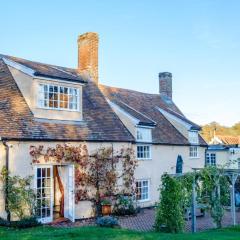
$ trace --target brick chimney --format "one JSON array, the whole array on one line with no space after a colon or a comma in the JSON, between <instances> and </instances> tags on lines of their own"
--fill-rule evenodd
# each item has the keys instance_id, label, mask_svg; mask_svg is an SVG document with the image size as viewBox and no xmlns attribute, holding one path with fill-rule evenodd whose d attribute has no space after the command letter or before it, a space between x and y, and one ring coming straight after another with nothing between
<instances>
[{"instance_id":1,"label":"brick chimney","mask_svg":"<svg viewBox=\"0 0 240 240\"><path fill-rule=\"evenodd\" d=\"M159 90L160 96L164 97L165 98L173 100L172 99L172 74L169 72L163 72L159 73Z\"/></svg>"},{"instance_id":2,"label":"brick chimney","mask_svg":"<svg viewBox=\"0 0 240 240\"><path fill-rule=\"evenodd\" d=\"M89 76L97 85L98 83L98 47L99 41L98 34L93 32L88 32L83 34L78 37L78 70L81 74Z\"/></svg>"}]
</instances>

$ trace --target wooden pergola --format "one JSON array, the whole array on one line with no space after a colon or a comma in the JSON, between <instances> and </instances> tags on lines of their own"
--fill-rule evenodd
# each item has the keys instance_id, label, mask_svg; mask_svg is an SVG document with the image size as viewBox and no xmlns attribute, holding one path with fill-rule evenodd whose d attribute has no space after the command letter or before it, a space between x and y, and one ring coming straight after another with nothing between
<instances>
[{"instance_id":1,"label":"wooden pergola","mask_svg":"<svg viewBox=\"0 0 240 240\"><path fill-rule=\"evenodd\" d=\"M237 180L240 175L240 169L223 169L223 175L227 176L230 182L231 186L231 195L230 193L231 201L231 207L232 223L235 227L236 223L236 213L235 194L235 184ZM193 193L192 194L192 214L191 212L192 218L192 232L196 232L196 205L197 207L196 198L196 179L194 179L192 186L193 186L192 189ZM204 168L193 168L194 173L195 172L200 170ZM218 187L218 191L220 192L220 184Z\"/></svg>"},{"instance_id":2,"label":"wooden pergola","mask_svg":"<svg viewBox=\"0 0 240 240\"><path fill-rule=\"evenodd\" d=\"M225 171L224 169L224 174L229 178L231 185L231 210L232 218L232 222L235 227L236 223L236 212L235 195L235 184L237 180L240 175L240 169L226 169Z\"/></svg>"},{"instance_id":3,"label":"wooden pergola","mask_svg":"<svg viewBox=\"0 0 240 240\"><path fill-rule=\"evenodd\" d=\"M227 176L230 182L231 186L231 195L230 193L231 199L231 209L232 223L235 227L236 223L236 213L235 194L235 184L237 180L240 175L240 169L223 169L223 175ZM192 199L191 214L191 218L192 222L191 227L192 232L195 233L196 231L196 211L197 207L196 196L197 196L196 191L196 178L194 178L192 185ZM184 173L179 173L175 174L169 174L173 176L178 177L185 175ZM192 168L192 169L195 173L203 169L204 168ZM220 184L218 187L218 191L220 192Z\"/></svg>"}]
</instances>

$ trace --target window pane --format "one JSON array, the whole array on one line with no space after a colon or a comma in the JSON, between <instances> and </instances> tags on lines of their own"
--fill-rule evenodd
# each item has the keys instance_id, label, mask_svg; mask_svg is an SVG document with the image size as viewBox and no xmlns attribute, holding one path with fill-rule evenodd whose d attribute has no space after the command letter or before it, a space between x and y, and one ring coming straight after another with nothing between
<instances>
[{"instance_id":1,"label":"window pane","mask_svg":"<svg viewBox=\"0 0 240 240\"><path fill-rule=\"evenodd\" d=\"M42 168L42 177L43 179L46 175L46 169L44 168Z\"/></svg>"},{"instance_id":2,"label":"window pane","mask_svg":"<svg viewBox=\"0 0 240 240\"><path fill-rule=\"evenodd\" d=\"M137 146L137 158L144 159L150 159L150 155L151 157L150 153L151 149L150 151L150 146L146 145L147 146Z\"/></svg>"},{"instance_id":3,"label":"window pane","mask_svg":"<svg viewBox=\"0 0 240 240\"><path fill-rule=\"evenodd\" d=\"M137 181L136 184L136 199L139 200L147 200L148 198L148 194L149 190L148 185L148 180L140 180L142 181Z\"/></svg>"},{"instance_id":4,"label":"window pane","mask_svg":"<svg viewBox=\"0 0 240 240\"><path fill-rule=\"evenodd\" d=\"M37 170L37 178L40 178L41 176L41 169L39 167Z\"/></svg>"},{"instance_id":5,"label":"window pane","mask_svg":"<svg viewBox=\"0 0 240 240\"><path fill-rule=\"evenodd\" d=\"M43 107L57 109L64 109L77 110L78 108L79 101L78 94L78 89L54 85L39 85L38 102L39 107Z\"/></svg>"},{"instance_id":6,"label":"window pane","mask_svg":"<svg viewBox=\"0 0 240 240\"><path fill-rule=\"evenodd\" d=\"M50 85L49 88L49 92L53 92L53 89L54 87Z\"/></svg>"},{"instance_id":7,"label":"window pane","mask_svg":"<svg viewBox=\"0 0 240 240\"><path fill-rule=\"evenodd\" d=\"M58 93L54 93L53 95L53 99L56 100L58 100Z\"/></svg>"}]
</instances>

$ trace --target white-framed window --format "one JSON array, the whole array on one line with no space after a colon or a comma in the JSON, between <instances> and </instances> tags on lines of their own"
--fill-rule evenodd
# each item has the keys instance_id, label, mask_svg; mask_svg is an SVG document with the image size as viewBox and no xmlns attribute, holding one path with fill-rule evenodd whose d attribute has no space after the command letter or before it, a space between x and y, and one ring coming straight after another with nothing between
<instances>
[{"instance_id":1,"label":"white-framed window","mask_svg":"<svg viewBox=\"0 0 240 240\"><path fill-rule=\"evenodd\" d=\"M149 192L149 180L145 179L141 180L136 180L136 200L139 201L148 201L150 199Z\"/></svg>"},{"instance_id":2,"label":"white-framed window","mask_svg":"<svg viewBox=\"0 0 240 240\"><path fill-rule=\"evenodd\" d=\"M142 160L151 159L151 145L137 145L137 159Z\"/></svg>"},{"instance_id":3,"label":"white-framed window","mask_svg":"<svg viewBox=\"0 0 240 240\"><path fill-rule=\"evenodd\" d=\"M136 130L136 137L137 141L142 142L151 142L152 140L152 129L150 128L137 127Z\"/></svg>"},{"instance_id":4,"label":"white-framed window","mask_svg":"<svg viewBox=\"0 0 240 240\"><path fill-rule=\"evenodd\" d=\"M199 142L198 131L189 131L189 142L192 144L198 144Z\"/></svg>"},{"instance_id":5,"label":"white-framed window","mask_svg":"<svg viewBox=\"0 0 240 240\"><path fill-rule=\"evenodd\" d=\"M189 150L189 154L190 158L198 158L198 146L190 146Z\"/></svg>"},{"instance_id":6,"label":"white-framed window","mask_svg":"<svg viewBox=\"0 0 240 240\"><path fill-rule=\"evenodd\" d=\"M215 166L216 164L216 153L206 153L206 165L211 166Z\"/></svg>"},{"instance_id":7,"label":"white-framed window","mask_svg":"<svg viewBox=\"0 0 240 240\"><path fill-rule=\"evenodd\" d=\"M39 84L38 99L38 107L42 108L51 109L62 110L79 111L79 89L75 88L56 85L48 84Z\"/></svg>"}]
</instances>

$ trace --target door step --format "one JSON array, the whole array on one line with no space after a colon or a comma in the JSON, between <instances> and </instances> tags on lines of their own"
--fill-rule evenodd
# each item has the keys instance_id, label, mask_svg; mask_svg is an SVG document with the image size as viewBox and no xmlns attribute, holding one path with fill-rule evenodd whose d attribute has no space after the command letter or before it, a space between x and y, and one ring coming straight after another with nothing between
<instances>
[{"instance_id":1,"label":"door step","mask_svg":"<svg viewBox=\"0 0 240 240\"><path fill-rule=\"evenodd\" d=\"M64 223L70 222L70 220L66 218L62 217L57 219L56 219L47 225L49 225L53 226L58 225Z\"/></svg>"}]
</instances>

